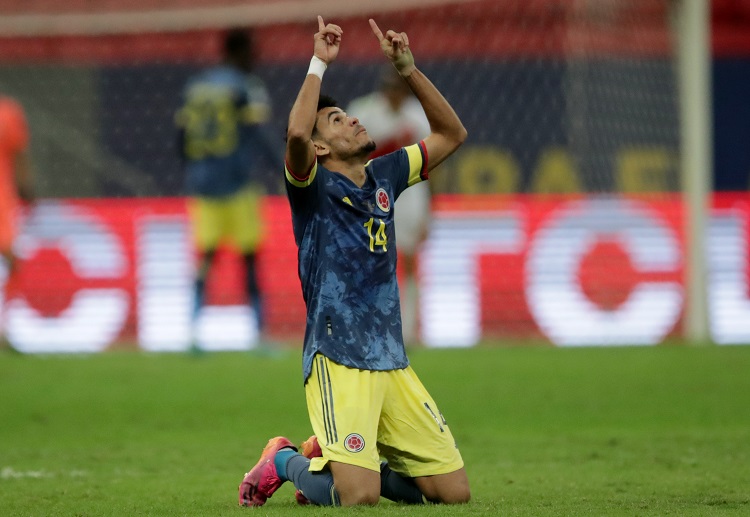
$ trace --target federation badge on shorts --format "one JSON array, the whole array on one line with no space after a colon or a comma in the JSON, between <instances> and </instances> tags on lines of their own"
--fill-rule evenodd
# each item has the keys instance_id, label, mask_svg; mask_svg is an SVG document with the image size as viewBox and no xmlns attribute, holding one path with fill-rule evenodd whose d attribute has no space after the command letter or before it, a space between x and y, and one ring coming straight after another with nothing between
<instances>
[{"instance_id":1,"label":"federation badge on shorts","mask_svg":"<svg viewBox=\"0 0 750 517\"><path fill-rule=\"evenodd\" d=\"M389 212L391 205L389 197L387 192L382 188L378 188L375 195L376 199L377 206L384 212Z\"/></svg>"},{"instance_id":2,"label":"federation badge on shorts","mask_svg":"<svg viewBox=\"0 0 750 517\"><path fill-rule=\"evenodd\" d=\"M353 453L357 453L363 450L365 446L365 441L363 437L359 434L355 433L351 433L345 438L344 443L346 450Z\"/></svg>"}]
</instances>

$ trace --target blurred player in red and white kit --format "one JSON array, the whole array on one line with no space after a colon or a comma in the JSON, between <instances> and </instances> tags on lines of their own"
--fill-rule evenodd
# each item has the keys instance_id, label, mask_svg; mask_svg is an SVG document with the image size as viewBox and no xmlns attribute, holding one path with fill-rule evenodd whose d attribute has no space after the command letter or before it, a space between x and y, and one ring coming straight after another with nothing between
<instances>
[{"instance_id":1,"label":"blurred player in red and white kit","mask_svg":"<svg viewBox=\"0 0 750 517\"><path fill-rule=\"evenodd\" d=\"M13 244L17 233L21 202L33 202L34 196L31 168L28 153L29 134L23 108L13 99L0 95L0 260L7 274L7 278L0 277L0 343L3 339L3 326L2 305L12 292L16 277L17 260L13 252Z\"/></svg>"},{"instance_id":2,"label":"blurred player in red and white kit","mask_svg":"<svg viewBox=\"0 0 750 517\"><path fill-rule=\"evenodd\" d=\"M421 105L406 83L392 66L388 65L381 72L379 90L353 100L346 109L347 114L358 118L377 145L377 149L372 153L371 158L388 154L422 139L430 134L430 127ZM421 182L404 191L395 203L395 226L399 255L406 277L401 296L403 335L406 345L418 342L418 324L419 298L417 276L417 261L420 248L428 235L430 216L430 188L428 182Z\"/></svg>"}]
</instances>

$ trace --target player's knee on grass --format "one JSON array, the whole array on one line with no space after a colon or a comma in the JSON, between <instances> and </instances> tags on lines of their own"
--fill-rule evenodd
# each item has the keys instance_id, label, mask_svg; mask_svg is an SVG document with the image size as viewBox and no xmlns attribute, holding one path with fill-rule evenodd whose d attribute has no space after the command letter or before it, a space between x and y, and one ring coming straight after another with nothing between
<instances>
[{"instance_id":1,"label":"player's knee on grass","mask_svg":"<svg viewBox=\"0 0 750 517\"><path fill-rule=\"evenodd\" d=\"M445 504L460 504L469 503L471 496L468 486L463 487L459 486L455 486L446 491L440 493L438 502Z\"/></svg>"},{"instance_id":2,"label":"player's knee on grass","mask_svg":"<svg viewBox=\"0 0 750 517\"><path fill-rule=\"evenodd\" d=\"M347 487L347 489L343 491L336 487L341 506L346 506L365 505L372 506L378 504L380 497L379 486L376 492L365 487Z\"/></svg>"},{"instance_id":3,"label":"player's knee on grass","mask_svg":"<svg viewBox=\"0 0 750 517\"><path fill-rule=\"evenodd\" d=\"M331 462L331 470L333 474L335 487L341 506L366 505L375 505L379 502L381 486L380 477L380 473L359 467L333 462Z\"/></svg>"},{"instance_id":4,"label":"player's knee on grass","mask_svg":"<svg viewBox=\"0 0 750 517\"><path fill-rule=\"evenodd\" d=\"M449 504L461 504L469 502L471 497L468 479L463 468L457 471L447 474L425 477L415 478L416 483L428 501L436 503Z\"/></svg>"},{"instance_id":5,"label":"player's knee on grass","mask_svg":"<svg viewBox=\"0 0 750 517\"><path fill-rule=\"evenodd\" d=\"M341 506L366 505L374 505L378 504L380 497L380 478L378 474L374 481L362 479L358 480L341 476L338 477L334 476L334 484Z\"/></svg>"}]
</instances>

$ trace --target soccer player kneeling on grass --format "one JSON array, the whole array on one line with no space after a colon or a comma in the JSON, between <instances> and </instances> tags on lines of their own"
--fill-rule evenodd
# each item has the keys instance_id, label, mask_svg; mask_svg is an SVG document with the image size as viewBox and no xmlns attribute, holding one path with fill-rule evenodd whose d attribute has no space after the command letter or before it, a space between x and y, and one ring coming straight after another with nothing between
<instances>
[{"instance_id":1,"label":"soccer player kneeling on grass","mask_svg":"<svg viewBox=\"0 0 750 517\"><path fill-rule=\"evenodd\" d=\"M457 149L466 138L466 130L448 102L415 65L406 34L390 30L384 35L372 19L370 25L383 51L420 102L429 121L431 133L424 140L368 162L368 157L376 145L355 116L342 111L332 99L320 95L322 78L327 67L336 59L344 31L318 17L319 29L314 38L314 56L288 120L285 177L299 259L299 272L308 313L303 355L304 380L309 415L315 435L302 445L302 455L286 437L270 439L256 465L244 478L239 489L240 505L261 506L286 480L295 483L298 502L328 505L376 504L381 496L396 501L416 504L425 502L464 503L471 498L463 461L444 417L409 365L402 337L393 219L393 203L405 188L428 179L429 172Z\"/></svg>"}]
</instances>

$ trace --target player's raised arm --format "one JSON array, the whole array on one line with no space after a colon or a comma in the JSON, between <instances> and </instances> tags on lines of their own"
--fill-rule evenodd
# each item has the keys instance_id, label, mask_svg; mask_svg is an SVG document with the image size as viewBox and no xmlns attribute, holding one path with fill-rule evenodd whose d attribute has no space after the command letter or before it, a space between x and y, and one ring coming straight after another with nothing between
<instances>
[{"instance_id":1,"label":"player's raised arm","mask_svg":"<svg viewBox=\"0 0 750 517\"><path fill-rule=\"evenodd\" d=\"M456 150L466 140L467 132L456 113L445 98L431 82L415 65L413 56L409 48L408 36L404 32L398 33L390 29L384 35L374 20L370 18L369 23L384 53L390 60L399 73L406 81L414 94L421 104L429 122L432 133L424 140L428 158L427 170L431 170Z\"/></svg>"},{"instance_id":2,"label":"player's raised arm","mask_svg":"<svg viewBox=\"0 0 750 517\"><path fill-rule=\"evenodd\" d=\"M290 113L287 132L287 141L285 158L288 169L293 173L303 175L311 166L315 157L315 149L311 139L316 119L318 102L322 78L324 71L337 57L342 37L342 30L339 26L332 24L325 24L321 16L318 16L318 31L314 36L314 51L309 70Z\"/></svg>"}]
</instances>

